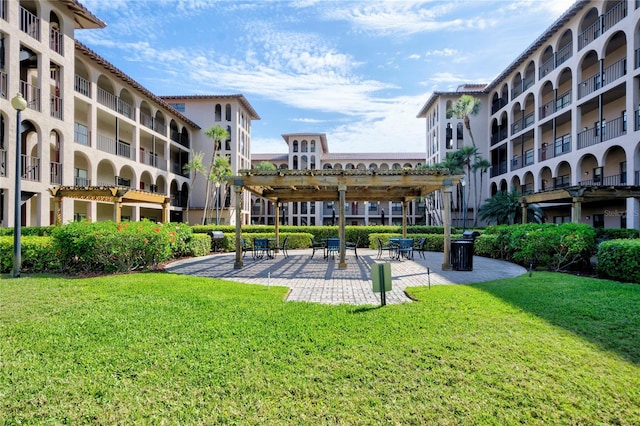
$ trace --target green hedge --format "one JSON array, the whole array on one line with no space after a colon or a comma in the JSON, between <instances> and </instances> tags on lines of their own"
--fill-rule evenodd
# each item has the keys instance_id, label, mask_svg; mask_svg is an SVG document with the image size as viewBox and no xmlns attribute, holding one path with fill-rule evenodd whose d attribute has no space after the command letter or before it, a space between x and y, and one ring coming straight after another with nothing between
<instances>
[{"instance_id":1,"label":"green hedge","mask_svg":"<svg viewBox=\"0 0 640 426\"><path fill-rule=\"evenodd\" d=\"M640 239L619 239L607 241L600 243L597 252L597 272L602 275L617 280L627 282L640 283Z\"/></svg>"},{"instance_id":2,"label":"green hedge","mask_svg":"<svg viewBox=\"0 0 640 426\"><path fill-rule=\"evenodd\" d=\"M426 251L444 252L444 234L408 234L406 238L412 238L416 244L423 236L425 239L424 247ZM377 240L379 237L383 244L388 244L391 238L402 238L402 233L383 234L373 233L369 235L369 248L374 249L378 249L378 244ZM450 237L453 239L462 238L462 234L455 234Z\"/></svg>"},{"instance_id":3,"label":"green hedge","mask_svg":"<svg viewBox=\"0 0 640 426\"><path fill-rule=\"evenodd\" d=\"M189 256L195 256L193 257L203 256L209 254L211 247L211 239L208 235L204 234L192 234L190 238L190 243L188 244L189 250Z\"/></svg>"},{"instance_id":4,"label":"green hedge","mask_svg":"<svg viewBox=\"0 0 640 426\"><path fill-rule=\"evenodd\" d=\"M52 237L46 236L25 236L21 238L21 271L26 273L59 271L61 266L59 257L55 250ZM7 273L11 271L13 267L13 237L3 236L0 239L0 272Z\"/></svg>"},{"instance_id":5,"label":"green hedge","mask_svg":"<svg viewBox=\"0 0 640 426\"><path fill-rule=\"evenodd\" d=\"M281 245L287 236L289 237L287 244L287 249L292 249L307 248L311 246L312 234L300 232L292 233L279 233L279 241ZM242 235L248 248L252 248L254 238L275 238L275 233L257 233L245 234L243 233ZM225 233L223 243L222 241L221 248L225 251L235 251L235 230L234 233Z\"/></svg>"}]
</instances>

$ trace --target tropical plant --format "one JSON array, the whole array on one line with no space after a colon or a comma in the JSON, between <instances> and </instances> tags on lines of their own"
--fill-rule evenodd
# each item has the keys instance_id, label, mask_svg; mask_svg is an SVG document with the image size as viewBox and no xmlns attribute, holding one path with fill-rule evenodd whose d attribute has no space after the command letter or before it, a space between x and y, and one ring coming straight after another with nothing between
<instances>
[{"instance_id":1,"label":"tropical plant","mask_svg":"<svg viewBox=\"0 0 640 426\"><path fill-rule=\"evenodd\" d=\"M474 223L474 227L478 225L478 214L482 197L484 175L491 166L491 163L486 159L478 155L472 167L474 172L474 177L477 171L480 171L480 183L475 195Z\"/></svg>"},{"instance_id":2,"label":"tropical plant","mask_svg":"<svg viewBox=\"0 0 640 426\"><path fill-rule=\"evenodd\" d=\"M187 197L186 218L185 222L189 223L189 211L191 194L198 174L205 174L205 167L203 161L204 153L200 151L196 153L192 151L192 157L191 161L184 165L183 171L191 175L191 184L188 189Z\"/></svg>"},{"instance_id":3,"label":"tropical plant","mask_svg":"<svg viewBox=\"0 0 640 426\"><path fill-rule=\"evenodd\" d=\"M475 141L470 126L470 116L474 116L478 114L481 104L480 100L470 95L465 94L458 98L453 107L448 110L447 113L454 116L458 119L462 119L470 137L473 147L476 147Z\"/></svg>"},{"instance_id":4,"label":"tropical plant","mask_svg":"<svg viewBox=\"0 0 640 426\"><path fill-rule=\"evenodd\" d=\"M220 185L226 180L226 178L232 175L231 167L229 161L226 157L217 156L215 159L214 164L208 177L208 180L212 183L212 187L216 187L215 193L215 197L219 199L218 193L220 189ZM216 205L216 204L212 202L210 205L212 214L214 210ZM207 210L205 210L204 215L205 219L206 218L214 215L207 215ZM219 201L217 203L219 206Z\"/></svg>"},{"instance_id":5,"label":"tropical plant","mask_svg":"<svg viewBox=\"0 0 640 426\"><path fill-rule=\"evenodd\" d=\"M208 208L208 202L212 195L212 181L211 176L212 176L218 149L220 146L222 141L227 139L230 137L229 132L218 125L215 125L205 131L205 135L213 140L213 148L211 160L208 170L207 176L208 178L205 193L205 203L202 223L204 226L206 219L206 215Z\"/></svg>"},{"instance_id":6,"label":"tropical plant","mask_svg":"<svg viewBox=\"0 0 640 426\"><path fill-rule=\"evenodd\" d=\"M277 167L272 163L268 161L261 161L256 167L257 170L264 171L273 171L277 170Z\"/></svg>"},{"instance_id":7,"label":"tropical plant","mask_svg":"<svg viewBox=\"0 0 640 426\"><path fill-rule=\"evenodd\" d=\"M504 191L500 191L490 198L485 200L484 204L480 208L478 212L479 217L489 223L495 222L497 224L512 224L521 222L521 205L519 201L521 194L517 189L510 192ZM545 216L543 210L536 204L527 204L527 223L543 223Z\"/></svg>"}]
</instances>

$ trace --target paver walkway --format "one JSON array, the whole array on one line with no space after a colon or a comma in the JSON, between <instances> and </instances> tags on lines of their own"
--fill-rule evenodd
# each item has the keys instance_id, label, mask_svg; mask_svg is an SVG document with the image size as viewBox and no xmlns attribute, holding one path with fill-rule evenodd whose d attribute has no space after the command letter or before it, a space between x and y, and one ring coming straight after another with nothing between
<instances>
[{"instance_id":1,"label":"paver walkway","mask_svg":"<svg viewBox=\"0 0 640 426\"><path fill-rule=\"evenodd\" d=\"M442 271L443 253L427 252L423 260L416 252L413 260L392 260L383 255L381 259L376 259L377 251L366 249L358 249L358 259L349 251L346 257L347 269L338 269L338 259L324 259L321 253L311 258L311 249L289 250L289 258L284 258L281 254L272 259L253 259L249 253L243 258L244 268L234 269L235 253L216 254L173 262L165 267L166 271L174 273L217 278L252 284L290 287L286 300L313 302L329 304L380 305L380 294L372 292L371 267L373 263L391 263L392 290L386 293L386 304L411 302L404 291L407 287L450 284L462 284L480 282L521 275L527 272L523 267L503 261L474 256L473 263L473 271Z\"/></svg>"}]
</instances>

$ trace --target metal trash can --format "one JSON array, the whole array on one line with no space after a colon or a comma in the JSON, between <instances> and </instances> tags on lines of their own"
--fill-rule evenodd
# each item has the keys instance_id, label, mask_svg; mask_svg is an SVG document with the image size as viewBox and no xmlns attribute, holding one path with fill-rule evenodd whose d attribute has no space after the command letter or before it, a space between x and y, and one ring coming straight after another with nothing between
<instances>
[{"instance_id":1,"label":"metal trash can","mask_svg":"<svg viewBox=\"0 0 640 426\"><path fill-rule=\"evenodd\" d=\"M452 240L451 245L450 261L452 265L452 270L463 271L473 271L473 262L474 244L475 238L481 234L477 231L465 231L463 234L463 239Z\"/></svg>"},{"instance_id":2,"label":"metal trash can","mask_svg":"<svg viewBox=\"0 0 640 426\"><path fill-rule=\"evenodd\" d=\"M224 235L222 231L211 231L210 234L212 240L211 251L216 252L220 250L222 245L222 242L224 238Z\"/></svg>"}]
</instances>

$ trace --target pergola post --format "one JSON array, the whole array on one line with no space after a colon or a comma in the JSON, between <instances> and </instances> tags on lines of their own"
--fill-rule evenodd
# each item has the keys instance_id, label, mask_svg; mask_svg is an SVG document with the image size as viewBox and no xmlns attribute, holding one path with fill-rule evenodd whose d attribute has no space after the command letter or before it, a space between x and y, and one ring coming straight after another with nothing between
<instances>
[{"instance_id":1,"label":"pergola post","mask_svg":"<svg viewBox=\"0 0 640 426\"><path fill-rule=\"evenodd\" d=\"M57 226L61 225L62 221L62 201L63 197L55 197L54 208L55 225Z\"/></svg>"},{"instance_id":2,"label":"pergola post","mask_svg":"<svg viewBox=\"0 0 640 426\"><path fill-rule=\"evenodd\" d=\"M168 223L170 220L169 216L170 206L170 198L168 197L167 196L162 204L162 223Z\"/></svg>"},{"instance_id":3,"label":"pergola post","mask_svg":"<svg viewBox=\"0 0 640 426\"><path fill-rule=\"evenodd\" d=\"M580 223L581 215L582 217L581 210L581 204L584 198L580 197L573 197L572 201L573 205L573 213L572 222L578 224L576 223Z\"/></svg>"},{"instance_id":4,"label":"pergola post","mask_svg":"<svg viewBox=\"0 0 640 426\"><path fill-rule=\"evenodd\" d=\"M452 190L452 186L447 187L443 188L443 193L444 215L443 219L444 227L444 257L442 265L442 270L449 271L447 270L452 270L452 266L450 262L451 231L451 212Z\"/></svg>"},{"instance_id":5,"label":"pergola post","mask_svg":"<svg viewBox=\"0 0 640 426\"><path fill-rule=\"evenodd\" d=\"M122 210L122 197L116 196L113 198L114 206L114 220L117 224L121 222Z\"/></svg>"},{"instance_id":6,"label":"pergola post","mask_svg":"<svg viewBox=\"0 0 640 426\"><path fill-rule=\"evenodd\" d=\"M346 269L347 266L345 256L346 251L345 232L345 213L346 191L347 187L346 184L338 184L339 196L339 230L340 248L340 252L338 268L341 269Z\"/></svg>"},{"instance_id":7,"label":"pergola post","mask_svg":"<svg viewBox=\"0 0 640 426\"><path fill-rule=\"evenodd\" d=\"M276 253L280 252L278 248L280 244L279 235L279 225L280 219L279 215L280 207L280 203L281 202L278 201L274 202L275 212L275 221L274 225L275 235L275 243L276 247L275 252Z\"/></svg>"},{"instance_id":8,"label":"pergola post","mask_svg":"<svg viewBox=\"0 0 640 426\"><path fill-rule=\"evenodd\" d=\"M525 202L521 203L521 222L522 224L526 224L527 222L527 208L528 206Z\"/></svg>"},{"instance_id":9,"label":"pergola post","mask_svg":"<svg viewBox=\"0 0 640 426\"><path fill-rule=\"evenodd\" d=\"M405 200L404 199L401 203L402 215L402 236L403 238L407 238L407 204Z\"/></svg>"},{"instance_id":10,"label":"pergola post","mask_svg":"<svg viewBox=\"0 0 640 426\"><path fill-rule=\"evenodd\" d=\"M236 207L235 205L236 213L236 230L235 247L236 257L234 265L234 269L240 269L243 267L242 254L241 231L241 211L242 179L238 178L234 180L233 186L234 184Z\"/></svg>"}]
</instances>

